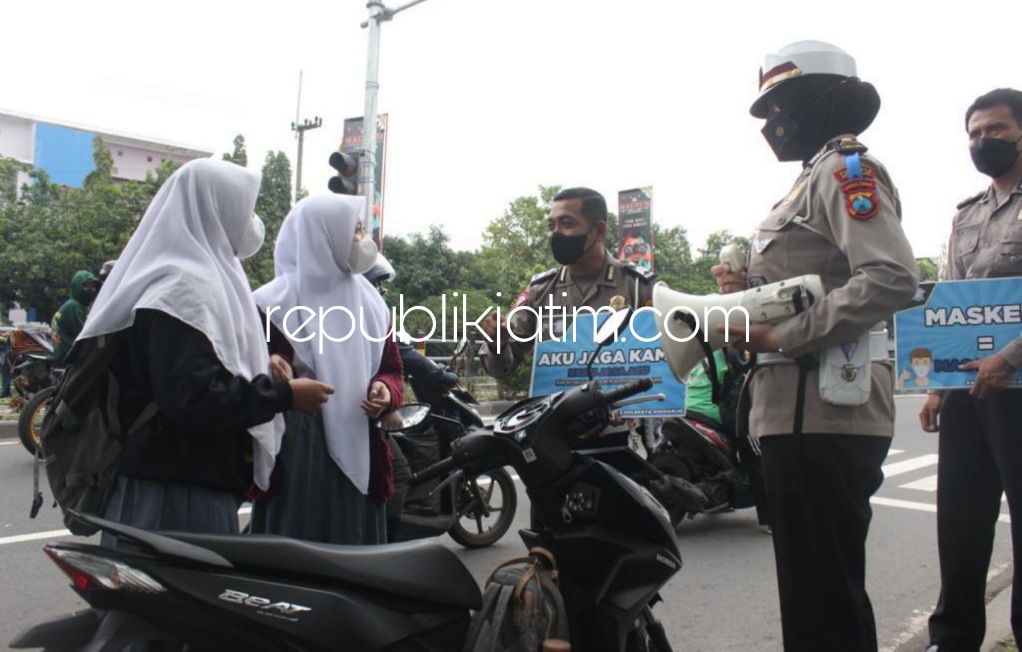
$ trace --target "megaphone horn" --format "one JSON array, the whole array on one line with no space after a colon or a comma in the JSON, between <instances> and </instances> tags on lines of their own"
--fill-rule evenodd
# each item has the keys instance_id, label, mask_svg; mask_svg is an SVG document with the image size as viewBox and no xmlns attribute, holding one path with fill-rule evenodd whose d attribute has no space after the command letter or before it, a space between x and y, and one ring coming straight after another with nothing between
<instances>
[{"instance_id":1,"label":"megaphone horn","mask_svg":"<svg viewBox=\"0 0 1022 652\"><path fill-rule=\"evenodd\" d=\"M805 275L735 293L700 296L673 291L663 282L657 284L653 291L653 304L660 333L660 342L670 367L679 380L684 380L702 358L729 343L729 332L719 333L718 328L729 323L732 313L738 312L746 325L753 322L777 323L807 310L825 294L819 275Z\"/></svg>"}]
</instances>

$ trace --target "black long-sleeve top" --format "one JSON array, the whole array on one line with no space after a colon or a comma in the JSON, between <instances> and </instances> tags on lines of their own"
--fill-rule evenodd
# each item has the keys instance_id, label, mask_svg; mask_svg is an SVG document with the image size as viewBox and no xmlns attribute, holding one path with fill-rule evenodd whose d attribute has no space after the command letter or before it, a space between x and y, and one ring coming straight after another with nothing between
<instances>
[{"instance_id":1,"label":"black long-sleeve top","mask_svg":"<svg viewBox=\"0 0 1022 652\"><path fill-rule=\"evenodd\" d=\"M269 375L261 374L248 381L229 372L218 359L208 338L201 332L161 311L145 309L136 311L136 318L112 367L121 389L118 411L125 432L149 402L155 400L159 409L152 422L128 440L119 469L122 474L143 479L178 482L225 490L241 495L249 488L252 478L252 440L246 428L270 420L276 413L285 411L292 406L292 394L287 381L273 382Z\"/></svg>"}]
</instances>

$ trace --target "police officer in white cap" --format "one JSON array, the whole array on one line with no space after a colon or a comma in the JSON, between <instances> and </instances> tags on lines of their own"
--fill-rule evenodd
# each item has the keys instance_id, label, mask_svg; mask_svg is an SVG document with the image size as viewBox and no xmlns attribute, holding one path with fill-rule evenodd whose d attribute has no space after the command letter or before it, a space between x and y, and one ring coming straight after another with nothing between
<instances>
[{"instance_id":1,"label":"police officer in white cap","mask_svg":"<svg viewBox=\"0 0 1022 652\"><path fill-rule=\"evenodd\" d=\"M712 270L723 293L806 274L820 274L827 294L808 310L776 326L754 324L748 329L731 326L739 346L757 354L757 365L746 387L751 392L750 433L760 441L775 550L785 650L804 652L877 651L874 616L865 587L865 546L871 514L869 499L882 483L882 466L893 432L893 369L888 360L883 320L910 302L917 284L917 265L901 226L899 197L886 170L856 138L875 119L881 100L872 85L858 80L854 58L831 44L803 40L768 56L760 72L760 94L751 107L752 116L766 120L762 133L779 161L800 161L804 165L794 184L758 226L747 268L735 271L720 265Z\"/></svg>"}]
</instances>

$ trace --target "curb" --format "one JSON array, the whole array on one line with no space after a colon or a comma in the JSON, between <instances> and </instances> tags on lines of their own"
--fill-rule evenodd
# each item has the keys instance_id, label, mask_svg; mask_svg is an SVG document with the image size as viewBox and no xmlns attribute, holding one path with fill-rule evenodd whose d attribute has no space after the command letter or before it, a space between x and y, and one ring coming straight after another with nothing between
<instances>
[{"instance_id":1,"label":"curb","mask_svg":"<svg viewBox=\"0 0 1022 652\"><path fill-rule=\"evenodd\" d=\"M1003 652L1004 649L999 642L1013 634L1010 621L1011 591L1013 576L1013 568L1011 564L987 580L986 601L986 635L979 652ZM896 647L892 652L924 652L929 645L929 634L924 620L922 628L910 638Z\"/></svg>"}]
</instances>

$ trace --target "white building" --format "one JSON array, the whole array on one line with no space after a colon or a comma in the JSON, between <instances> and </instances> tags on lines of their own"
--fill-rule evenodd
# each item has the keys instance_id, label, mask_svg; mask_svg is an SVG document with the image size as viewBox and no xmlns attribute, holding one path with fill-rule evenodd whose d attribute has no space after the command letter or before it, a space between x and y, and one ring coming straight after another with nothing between
<instances>
[{"instance_id":1,"label":"white building","mask_svg":"<svg viewBox=\"0 0 1022 652\"><path fill-rule=\"evenodd\" d=\"M94 168L92 146L97 135L109 150L113 159L113 175L115 179L144 181L148 172L155 173L157 167L163 160L170 159L180 164L199 158L209 158L213 152L177 144L8 111L0 110L0 157L14 159L46 171L55 183L78 187ZM28 174L19 173L18 187L29 181Z\"/></svg>"}]
</instances>

